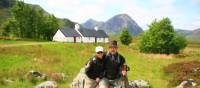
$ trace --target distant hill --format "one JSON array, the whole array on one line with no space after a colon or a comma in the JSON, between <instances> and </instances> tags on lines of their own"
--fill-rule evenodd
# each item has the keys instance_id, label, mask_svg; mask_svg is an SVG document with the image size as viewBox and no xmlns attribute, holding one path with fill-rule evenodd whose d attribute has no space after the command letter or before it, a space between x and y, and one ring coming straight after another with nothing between
<instances>
[{"instance_id":1,"label":"distant hill","mask_svg":"<svg viewBox=\"0 0 200 88\"><path fill-rule=\"evenodd\" d=\"M1 34L2 25L6 20L7 19L11 17L11 11L10 11L12 6L15 4L15 0L0 0L0 32ZM76 24L68 19L63 19L57 18L59 21L59 25L60 23L61 27L74 27L74 24ZM44 14L49 15L51 15L46 11L41 7L41 6L33 4L27 4L29 5L36 9L36 10L40 10L43 11Z\"/></svg>"},{"instance_id":2,"label":"distant hill","mask_svg":"<svg viewBox=\"0 0 200 88\"><path fill-rule=\"evenodd\" d=\"M0 29L1 29L2 26L1 26L4 21L11 16L10 8L17 2L14 0L0 0ZM2 30L0 30L0 31L1 31Z\"/></svg>"},{"instance_id":3,"label":"distant hill","mask_svg":"<svg viewBox=\"0 0 200 88\"><path fill-rule=\"evenodd\" d=\"M0 8L9 8L13 6L16 2L16 0L0 0Z\"/></svg>"},{"instance_id":4,"label":"distant hill","mask_svg":"<svg viewBox=\"0 0 200 88\"><path fill-rule=\"evenodd\" d=\"M185 35L186 36L191 34L193 32L190 30L179 29L175 29L175 32L180 35Z\"/></svg>"},{"instance_id":5,"label":"distant hill","mask_svg":"<svg viewBox=\"0 0 200 88\"><path fill-rule=\"evenodd\" d=\"M84 24L83 22L82 26L89 29L92 29L96 26L100 27L103 26L104 22L100 22L93 19L91 19L87 20Z\"/></svg>"},{"instance_id":6,"label":"distant hill","mask_svg":"<svg viewBox=\"0 0 200 88\"><path fill-rule=\"evenodd\" d=\"M199 42L200 42L200 28L193 30L190 35L187 36L187 37L190 41Z\"/></svg>"},{"instance_id":7,"label":"distant hill","mask_svg":"<svg viewBox=\"0 0 200 88\"><path fill-rule=\"evenodd\" d=\"M200 42L200 28L193 30L176 29L177 30L175 30L177 34L186 36L187 40L193 42Z\"/></svg>"},{"instance_id":8,"label":"distant hill","mask_svg":"<svg viewBox=\"0 0 200 88\"><path fill-rule=\"evenodd\" d=\"M142 32L143 32L142 28L140 27L139 26L131 17L126 14L121 14L117 15L109 19L108 21L104 22L99 22L92 19L90 19L81 25L84 25L82 26L90 29L92 29L96 26L100 28L99 29L105 30L108 34L119 34L124 27L128 27L129 31L132 35L137 35L141 33Z\"/></svg>"}]
</instances>

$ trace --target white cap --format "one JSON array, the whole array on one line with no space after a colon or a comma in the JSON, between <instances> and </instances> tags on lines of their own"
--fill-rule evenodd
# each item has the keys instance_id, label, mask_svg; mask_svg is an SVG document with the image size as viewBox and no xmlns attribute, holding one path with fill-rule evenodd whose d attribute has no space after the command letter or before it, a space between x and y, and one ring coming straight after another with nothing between
<instances>
[{"instance_id":1,"label":"white cap","mask_svg":"<svg viewBox=\"0 0 200 88\"><path fill-rule=\"evenodd\" d=\"M103 52L103 47L101 46L97 46L95 50L97 52L101 52L99 51Z\"/></svg>"}]
</instances>

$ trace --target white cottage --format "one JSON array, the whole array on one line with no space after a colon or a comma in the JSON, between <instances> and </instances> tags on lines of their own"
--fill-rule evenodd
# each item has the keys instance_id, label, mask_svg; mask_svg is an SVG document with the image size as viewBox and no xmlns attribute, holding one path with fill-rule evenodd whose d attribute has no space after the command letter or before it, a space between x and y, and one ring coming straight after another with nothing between
<instances>
[{"instance_id":1,"label":"white cottage","mask_svg":"<svg viewBox=\"0 0 200 88\"><path fill-rule=\"evenodd\" d=\"M59 29L53 37L53 41L64 42L72 42L76 43L77 42L81 42L82 41L82 37L81 36L76 30L69 28L65 28L63 29Z\"/></svg>"},{"instance_id":2,"label":"white cottage","mask_svg":"<svg viewBox=\"0 0 200 88\"><path fill-rule=\"evenodd\" d=\"M95 41L95 34L96 34L95 30L91 30L80 27L77 23L75 26L75 30L80 34L82 38L82 42L85 43L94 43Z\"/></svg>"},{"instance_id":3,"label":"white cottage","mask_svg":"<svg viewBox=\"0 0 200 88\"><path fill-rule=\"evenodd\" d=\"M95 30L90 29L86 29L81 27L77 24L76 24L74 29L69 28L65 29L67 28L63 29L59 29L56 33L53 38L53 41L64 42L72 42L77 43L75 42L91 43L107 43L108 41L108 35L102 30L98 30L97 26L96 28L95 26Z\"/></svg>"},{"instance_id":4,"label":"white cottage","mask_svg":"<svg viewBox=\"0 0 200 88\"><path fill-rule=\"evenodd\" d=\"M110 42L108 40L108 36L103 30L99 30L98 27L93 28L95 29L96 33L95 37L96 35L96 42L101 43L105 43Z\"/></svg>"}]
</instances>

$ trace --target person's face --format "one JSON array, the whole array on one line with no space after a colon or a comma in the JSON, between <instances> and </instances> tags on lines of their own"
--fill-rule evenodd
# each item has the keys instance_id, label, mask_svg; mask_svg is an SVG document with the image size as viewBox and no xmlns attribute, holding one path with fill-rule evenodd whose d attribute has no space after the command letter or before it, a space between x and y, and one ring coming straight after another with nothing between
<instances>
[{"instance_id":1,"label":"person's face","mask_svg":"<svg viewBox=\"0 0 200 88\"><path fill-rule=\"evenodd\" d=\"M109 52L112 54L116 54L118 49L117 47L109 47Z\"/></svg>"},{"instance_id":2,"label":"person's face","mask_svg":"<svg viewBox=\"0 0 200 88\"><path fill-rule=\"evenodd\" d=\"M96 56L101 59L103 58L103 52L101 50L100 52L96 52Z\"/></svg>"}]
</instances>

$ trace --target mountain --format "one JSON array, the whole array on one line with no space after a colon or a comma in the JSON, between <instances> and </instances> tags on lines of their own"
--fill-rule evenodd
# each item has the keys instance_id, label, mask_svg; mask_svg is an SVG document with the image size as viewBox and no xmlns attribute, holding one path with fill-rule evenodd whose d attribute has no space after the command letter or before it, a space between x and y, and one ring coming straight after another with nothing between
<instances>
[{"instance_id":1,"label":"mountain","mask_svg":"<svg viewBox=\"0 0 200 88\"><path fill-rule=\"evenodd\" d=\"M2 24L6 19L9 18L11 15L10 9L15 4L15 0L0 0L0 29L1 29L1 26ZM1 31L1 30L0 31Z\"/></svg>"},{"instance_id":2,"label":"mountain","mask_svg":"<svg viewBox=\"0 0 200 88\"><path fill-rule=\"evenodd\" d=\"M196 36L200 36L200 28L193 30L191 34L191 35Z\"/></svg>"},{"instance_id":3,"label":"mountain","mask_svg":"<svg viewBox=\"0 0 200 88\"><path fill-rule=\"evenodd\" d=\"M2 25L7 19L11 17L11 9L13 6L14 4L15 6L16 0L0 0L0 35L2 30ZM76 24L68 19L65 19L57 18L59 22L59 23L61 26L59 27L74 27L74 24ZM43 11L42 12L46 15L51 15L40 6L35 4L32 4L24 3L27 4L33 8L37 10Z\"/></svg>"},{"instance_id":4,"label":"mountain","mask_svg":"<svg viewBox=\"0 0 200 88\"><path fill-rule=\"evenodd\" d=\"M196 41L200 42L200 28L193 30L190 35L187 36L188 39L192 41Z\"/></svg>"},{"instance_id":5,"label":"mountain","mask_svg":"<svg viewBox=\"0 0 200 88\"><path fill-rule=\"evenodd\" d=\"M175 30L177 34L186 36L187 40L191 42L200 42L200 28L193 30L176 29L177 30Z\"/></svg>"},{"instance_id":6,"label":"mountain","mask_svg":"<svg viewBox=\"0 0 200 88\"><path fill-rule=\"evenodd\" d=\"M96 26L101 27L104 23L105 22L100 22L93 19L91 19L87 20L84 24L83 22L82 26L88 29L92 29Z\"/></svg>"},{"instance_id":7,"label":"mountain","mask_svg":"<svg viewBox=\"0 0 200 88\"><path fill-rule=\"evenodd\" d=\"M175 29L175 31L177 34L186 36L192 34L192 31L191 30L179 29Z\"/></svg>"},{"instance_id":8,"label":"mountain","mask_svg":"<svg viewBox=\"0 0 200 88\"><path fill-rule=\"evenodd\" d=\"M119 34L122 30L124 27L128 27L129 31L132 35L138 35L142 32L143 32L142 28L138 26L138 25L131 17L126 14L120 14L118 15L117 15L111 18L105 22L100 22L93 20L91 20L91 19L82 24L83 26L84 27L92 29L96 26L105 31L109 34Z\"/></svg>"},{"instance_id":9,"label":"mountain","mask_svg":"<svg viewBox=\"0 0 200 88\"><path fill-rule=\"evenodd\" d=\"M68 27L73 28L75 24L75 22L73 22L70 20L66 18L57 18L57 19L59 22L61 28ZM45 15L51 15L40 6L35 4L28 4L31 6L35 9L37 10L41 10Z\"/></svg>"}]
</instances>

